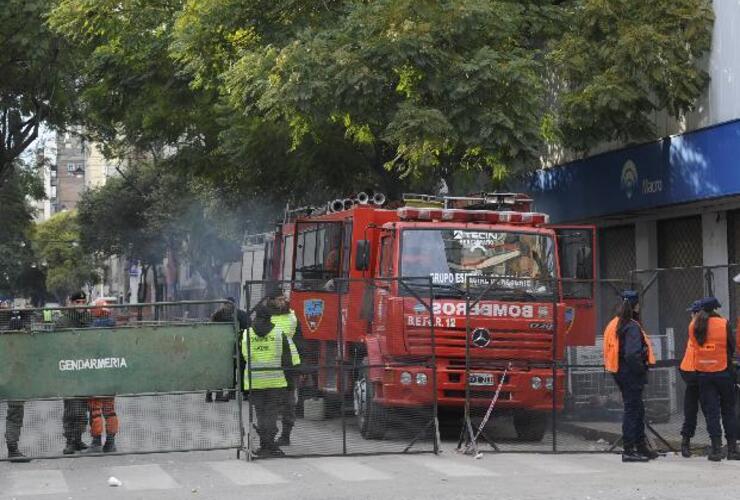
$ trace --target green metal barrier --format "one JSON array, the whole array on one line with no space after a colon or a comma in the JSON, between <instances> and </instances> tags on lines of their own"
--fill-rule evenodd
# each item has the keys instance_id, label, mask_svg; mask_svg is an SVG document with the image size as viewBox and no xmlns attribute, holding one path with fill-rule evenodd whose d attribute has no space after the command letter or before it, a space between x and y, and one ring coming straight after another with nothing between
<instances>
[{"instance_id":1,"label":"green metal barrier","mask_svg":"<svg viewBox=\"0 0 740 500\"><path fill-rule=\"evenodd\" d=\"M236 337L234 325L229 323L173 326L148 326L133 328L98 328L42 332L17 331L0 334L0 399L19 400L60 397L83 397L107 395L189 391L234 387L234 373L233 360L236 350Z\"/></svg>"}]
</instances>

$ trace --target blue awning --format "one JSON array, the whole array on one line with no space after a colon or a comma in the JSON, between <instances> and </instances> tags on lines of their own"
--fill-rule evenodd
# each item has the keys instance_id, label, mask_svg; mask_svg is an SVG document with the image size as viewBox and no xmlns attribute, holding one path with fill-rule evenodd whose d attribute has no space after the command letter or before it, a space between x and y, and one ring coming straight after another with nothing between
<instances>
[{"instance_id":1,"label":"blue awning","mask_svg":"<svg viewBox=\"0 0 740 500\"><path fill-rule=\"evenodd\" d=\"M740 119L708 128L665 138L655 142L606 153L548 169L539 170L530 177L528 191L535 198L536 210L550 214L553 222L577 221L601 216L625 213L677 204L740 194Z\"/></svg>"}]
</instances>

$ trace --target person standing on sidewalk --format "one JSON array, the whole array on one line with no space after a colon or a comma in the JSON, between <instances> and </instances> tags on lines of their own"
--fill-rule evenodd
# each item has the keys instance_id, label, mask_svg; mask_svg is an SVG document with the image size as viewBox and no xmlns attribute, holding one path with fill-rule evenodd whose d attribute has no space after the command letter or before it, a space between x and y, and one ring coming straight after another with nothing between
<instances>
[{"instance_id":1,"label":"person standing on sidewalk","mask_svg":"<svg viewBox=\"0 0 740 500\"><path fill-rule=\"evenodd\" d=\"M735 371L733 361L735 350L735 340L728 321L715 311L722 306L715 297L706 297L700 300L701 309L689 325L689 336L687 349L693 350L693 352L699 387L699 396L711 442L711 450L707 458L711 461L721 461L723 457L722 446L722 425L727 442L727 460L740 460L740 454L737 450L736 438L735 391Z\"/></svg>"},{"instance_id":2,"label":"person standing on sidewalk","mask_svg":"<svg viewBox=\"0 0 740 500\"><path fill-rule=\"evenodd\" d=\"M63 454L67 455L86 450L88 446L82 441L82 435L87 425L87 399L81 398L64 398L63 403L63 430L66 442ZM67 329L90 328L92 321L88 309L64 309L54 328ZM81 291L70 296L69 303L73 306L84 306L87 302L87 295Z\"/></svg>"},{"instance_id":3,"label":"person standing on sidewalk","mask_svg":"<svg viewBox=\"0 0 740 500\"><path fill-rule=\"evenodd\" d=\"M17 401L7 400L6 425L5 436L8 453L8 459L12 462L27 462L31 461L19 450L19 441L23 424L25 404L24 401ZM11 310L5 306L4 302L0 301L0 308L4 314L0 320L0 327L12 331L20 331L25 329L22 316L18 310Z\"/></svg>"},{"instance_id":4,"label":"person standing on sidewalk","mask_svg":"<svg viewBox=\"0 0 740 500\"><path fill-rule=\"evenodd\" d=\"M686 385L684 396L684 419L681 431L682 438L681 449L681 453L684 458L691 458L691 450L690 441L694 437L696 429L699 406L699 385L695 365L695 352L692 344L689 342L686 347L685 353L679 368L680 375ZM692 322L701 309L701 301L697 300L686 311L691 313Z\"/></svg>"},{"instance_id":5,"label":"person standing on sidewalk","mask_svg":"<svg viewBox=\"0 0 740 500\"><path fill-rule=\"evenodd\" d=\"M89 398L88 403L90 418L90 431L93 440L86 451L90 453L98 453L102 452L109 453L116 452L115 437L119 430L119 420L115 410L115 401L114 396L107 397ZM116 326L116 321L112 314L107 302L103 299L98 299L93 302L96 307L92 310L93 321L92 326L98 328L112 328ZM102 443L102 436L104 429L106 436L105 444Z\"/></svg>"},{"instance_id":6,"label":"person standing on sidewalk","mask_svg":"<svg viewBox=\"0 0 740 500\"><path fill-rule=\"evenodd\" d=\"M650 340L638 321L640 308L638 292L626 289L622 294L622 301L618 314L607 326L604 332L604 360L605 370L613 374L622 395L624 406L622 430L624 450L622 456L622 462L645 462L659 455L647 446L645 431L645 411L642 397L644 388L647 383L647 373L650 366L656 364Z\"/></svg>"},{"instance_id":7,"label":"person standing on sidewalk","mask_svg":"<svg viewBox=\"0 0 740 500\"><path fill-rule=\"evenodd\" d=\"M284 394L287 384L284 369L291 366L285 363L284 353L289 352L287 337L280 328L271 321L271 315L267 307L260 305L255 310L256 317L251 327L244 331L242 342L242 354L245 360L245 368L243 380L244 389L249 392L249 403L255 407L260 446L256 453L257 457L283 456L284 454L276 442L278 413L284 400Z\"/></svg>"},{"instance_id":8,"label":"person standing on sidewalk","mask_svg":"<svg viewBox=\"0 0 740 500\"><path fill-rule=\"evenodd\" d=\"M299 351L296 345L296 337L300 337L300 325L295 313L290 306L279 283L269 283L267 293L267 307L271 314L271 321L283 331L287 337L290 356L290 368L285 371L287 385L279 412L282 426L281 434L278 440L278 446L289 446L291 442L290 437L296 421L296 395L298 388L298 378L297 368L301 362Z\"/></svg>"}]
</instances>

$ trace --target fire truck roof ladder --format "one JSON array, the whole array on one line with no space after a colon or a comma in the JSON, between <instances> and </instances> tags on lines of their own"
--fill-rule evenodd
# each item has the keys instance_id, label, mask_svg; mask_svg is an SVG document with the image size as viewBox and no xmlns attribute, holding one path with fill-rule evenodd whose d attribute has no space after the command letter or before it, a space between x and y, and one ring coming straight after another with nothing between
<instances>
[{"instance_id":1,"label":"fire truck roof ladder","mask_svg":"<svg viewBox=\"0 0 740 500\"><path fill-rule=\"evenodd\" d=\"M515 211L527 212L531 211L531 205L533 200L526 195L514 193L490 193L482 192L463 197L447 196L437 196L424 194L408 193L403 194L404 205L409 207L424 208L434 208L480 210L511 209Z\"/></svg>"}]
</instances>

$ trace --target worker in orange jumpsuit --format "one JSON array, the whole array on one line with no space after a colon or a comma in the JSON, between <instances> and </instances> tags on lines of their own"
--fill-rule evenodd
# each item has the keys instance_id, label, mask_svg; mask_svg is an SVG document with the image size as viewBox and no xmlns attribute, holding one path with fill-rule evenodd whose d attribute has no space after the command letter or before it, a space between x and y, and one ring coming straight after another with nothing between
<instances>
[{"instance_id":1,"label":"worker in orange jumpsuit","mask_svg":"<svg viewBox=\"0 0 740 500\"><path fill-rule=\"evenodd\" d=\"M107 453L116 452L115 437L119 429L119 421L115 411L114 401L114 397L90 398L88 402L90 417L90 423L92 442L87 451L89 453L98 453L103 452ZM110 308L104 306L108 305L103 299L99 299L94 302L95 307L92 311L93 319L92 327L105 328L115 327L116 323ZM102 435L105 426L106 440L104 446L102 443Z\"/></svg>"}]
</instances>

